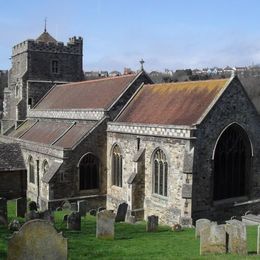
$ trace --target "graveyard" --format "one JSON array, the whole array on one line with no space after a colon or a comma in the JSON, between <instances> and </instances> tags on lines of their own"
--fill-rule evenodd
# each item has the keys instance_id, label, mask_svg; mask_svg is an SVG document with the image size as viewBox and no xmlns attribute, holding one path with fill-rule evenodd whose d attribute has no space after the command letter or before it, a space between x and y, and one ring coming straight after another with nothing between
<instances>
[{"instance_id":1,"label":"graveyard","mask_svg":"<svg viewBox=\"0 0 260 260\"><path fill-rule=\"evenodd\" d=\"M247 227L247 255L223 254L210 254L204 256L200 256L200 239L195 238L195 228L185 228L174 232L171 227L159 225L157 229L152 232L147 232L147 223L143 221L132 224L124 222L116 222L114 225L113 235L112 239L102 239L97 238L96 227L97 216L93 216L88 213L80 218L80 225L68 228L67 224L64 220L64 215L75 216L75 214L69 215L73 212L66 208L60 211L55 211L53 224L58 233L62 232L63 237L67 240L68 254L68 259L252 259L260 257L256 254L257 248L257 226L251 226ZM8 229L6 225L0 225L0 259L7 259L8 252L8 242L13 232ZM15 219L19 220L22 225L26 219L22 217L16 217L16 205L14 201L8 201L8 223ZM48 230L50 240L52 235ZM114 213L105 213L113 216ZM100 211L104 213L109 211ZM45 248L46 244L41 246ZM112 216L105 216L109 218Z\"/></svg>"}]
</instances>

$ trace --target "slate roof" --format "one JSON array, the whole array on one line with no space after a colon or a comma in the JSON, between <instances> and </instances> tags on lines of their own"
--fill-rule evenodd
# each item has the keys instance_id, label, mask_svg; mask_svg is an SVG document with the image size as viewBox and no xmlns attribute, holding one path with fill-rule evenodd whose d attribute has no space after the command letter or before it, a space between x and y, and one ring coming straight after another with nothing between
<instances>
[{"instance_id":1,"label":"slate roof","mask_svg":"<svg viewBox=\"0 0 260 260\"><path fill-rule=\"evenodd\" d=\"M133 98L115 121L118 122L132 123L149 124L176 125L192 125L196 123L206 111L213 102L223 91L230 80L231 79L222 79L218 80L198 81L189 82L173 83L164 84L144 85L140 90Z\"/></svg>"},{"instance_id":2,"label":"slate roof","mask_svg":"<svg viewBox=\"0 0 260 260\"><path fill-rule=\"evenodd\" d=\"M65 84L56 86L38 103L34 109L94 109L99 108L108 109L114 102L139 75L140 74L127 75L110 78L106 78L102 79L85 81Z\"/></svg>"},{"instance_id":3,"label":"slate roof","mask_svg":"<svg viewBox=\"0 0 260 260\"><path fill-rule=\"evenodd\" d=\"M60 121L44 121L34 122L34 125L31 120L28 120L11 135L20 139L50 145L52 145L64 148L71 148L85 135L93 128L96 123L95 121L90 121L83 123L79 123ZM23 130L19 129L22 128Z\"/></svg>"},{"instance_id":4,"label":"slate roof","mask_svg":"<svg viewBox=\"0 0 260 260\"><path fill-rule=\"evenodd\" d=\"M55 39L46 31L45 31L35 40L39 42L50 43L50 42L53 43L57 43L56 39Z\"/></svg>"},{"instance_id":5,"label":"slate roof","mask_svg":"<svg viewBox=\"0 0 260 260\"><path fill-rule=\"evenodd\" d=\"M5 144L7 143L0 143L0 171L7 171L24 170L26 169L24 161L21 150L19 144L15 143Z\"/></svg>"}]
</instances>

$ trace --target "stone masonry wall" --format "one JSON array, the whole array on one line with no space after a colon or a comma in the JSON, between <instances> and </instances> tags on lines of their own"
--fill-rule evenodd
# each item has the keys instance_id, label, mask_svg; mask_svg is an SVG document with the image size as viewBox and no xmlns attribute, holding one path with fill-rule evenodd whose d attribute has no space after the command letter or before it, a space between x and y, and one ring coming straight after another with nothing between
<instances>
[{"instance_id":1,"label":"stone masonry wall","mask_svg":"<svg viewBox=\"0 0 260 260\"><path fill-rule=\"evenodd\" d=\"M193 219L205 217L218 220L230 218L231 216L244 214L249 209L260 208L259 204L252 203L241 205L236 202L222 203L217 206L213 199L213 163L212 158L213 154L213 150L219 136L224 128L230 124L235 122L241 125L247 133L252 143L254 151L254 156L252 159L252 166L251 173L249 177L248 200L253 200L259 198L260 194L260 158L259 156L260 142L259 138L260 134L260 123L259 116L246 95L237 78L235 79L228 88L223 95L198 128L197 133L197 139L195 145L194 170L193 175L193 186L192 203Z\"/></svg>"},{"instance_id":2,"label":"stone masonry wall","mask_svg":"<svg viewBox=\"0 0 260 260\"><path fill-rule=\"evenodd\" d=\"M145 164L145 189L144 212L144 217L154 214L159 216L159 222L170 225L179 222L180 217L185 215L189 217L191 212L185 209L185 199L182 198L182 188L185 181L185 175L183 172L184 155L187 144L189 146L189 140L148 136L140 136L129 134L124 134L109 132L108 131L107 160L108 169L107 188L107 209L115 209L119 203L123 201L128 202L129 197L127 180L134 171L134 164L133 159L137 151L137 137L140 137L140 149L145 148L144 162ZM164 197L152 193L152 158L154 151L158 148L162 149L166 155L169 167L168 170L168 196ZM115 144L118 144L122 152L123 158L123 186L119 187L112 185L111 161L112 149Z\"/></svg>"}]
</instances>

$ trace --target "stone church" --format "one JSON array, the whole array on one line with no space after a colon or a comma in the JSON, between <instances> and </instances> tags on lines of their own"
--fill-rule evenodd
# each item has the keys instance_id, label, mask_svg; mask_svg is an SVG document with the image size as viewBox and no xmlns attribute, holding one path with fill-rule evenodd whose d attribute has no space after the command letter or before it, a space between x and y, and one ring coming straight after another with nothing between
<instances>
[{"instance_id":1,"label":"stone church","mask_svg":"<svg viewBox=\"0 0 260 260\"><path fill-rule=\"evenodd\" d=\"M20 115L17 103L12 103L16 108L13 119L20 122L7 130L0 140L4 145L15 143L21 147L27 174L27 197L37 202L42 210L48 208L55 209L66 200L73 201L87 199L89 208L105 206L109 209L115 209L122 202L129 204L129 213L140 220L152 214L158 215L160 222L170 225L177 223L188 226L192 224L192 220L202 217L219 220L244 214L248 210L258 211L260 206L260 170L259 146L260 122L258 114L238 78L178 83L154 84L143 69L139 73L115 77L55 85L42 97L29 93L37 93L37 82L33 91L29 92L30 80L21 89L22 93L26 92L24 103L27 107L26 114ZM71 65L72 69L77 70L78 74L70 73L76 78L54 79L60 81L80 80L81 70L77 62ZM83 40L74 38L66 48L73 48ZM60 43L43 43L44 49L48 46L56 46ZM36 104L32 107L29 101L31 96ZM51 83L46 75L47 85ZM52 64L52 55L50 59L48 65ZM33 41L37 46L41 43Z\"/></svg>"}]
</instances>

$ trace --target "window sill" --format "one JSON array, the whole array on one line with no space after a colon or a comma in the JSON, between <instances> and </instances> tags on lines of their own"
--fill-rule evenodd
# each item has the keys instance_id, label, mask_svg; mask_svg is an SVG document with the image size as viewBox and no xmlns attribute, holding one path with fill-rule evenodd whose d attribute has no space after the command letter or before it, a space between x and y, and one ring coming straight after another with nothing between
<instances>
[{"instance_id":1,"label":"window sill","mask_svg":"<svg viewBox=\"0 0 260 260\"><path fill-rule=\"evenodd\" d=\"M168 197L166 196L161 195L154 193L152 193L152 197L154 197L161 200L168 201Z\"/></svg>"}]
</instances>

